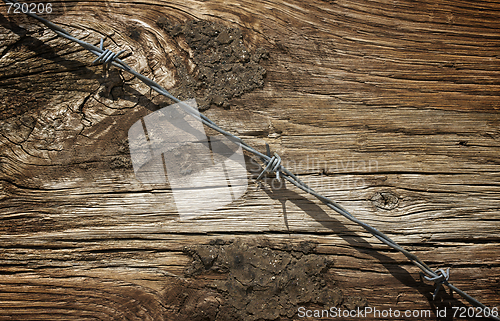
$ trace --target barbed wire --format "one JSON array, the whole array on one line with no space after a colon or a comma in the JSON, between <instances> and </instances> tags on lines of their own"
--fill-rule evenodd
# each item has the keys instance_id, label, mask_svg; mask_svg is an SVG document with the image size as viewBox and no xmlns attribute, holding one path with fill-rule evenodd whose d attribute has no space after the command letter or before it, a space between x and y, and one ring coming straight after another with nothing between
<instances>
[{"instance_id":1,"label":"barbed wire","mask_svg":"<svg viewBox=\"0 0 500 321\"><path fill-rule=\"evenodd\" d=\"M104 49L104 39L101 39L99 48L93 45L74 37L68 32L59 26L33 13L27 12L23 13L36 19L60 36L77 43L85 49L97 56L92 64L98 63L102 63L105 71L112 65L132 74L152 89L176 102L182 108L192 116L207 126L232 139L244 149L260 158L266 167L263 170L257 178L258 180L267 172L275 173L278 180L282 177L289 182L298 188L312 195L332 209L346 218L362 227L383 243L405 255L409 260L421 270L420 274L428 281L433 281L436 287L433 296L433 301L443 284L447 286L461 296L472 305L484 309L489 309L484 304L453 285L449 281L450 274L449 269L445 270L441 268L434 271L425 263L415 255L406 250L379 230L358 219L341 206L329 198L322 195L315 191L303 182L295 175L282 165L280 156L276 153L272 157L268 145L266 144L267 153L263 154L247 144L240 138L224 130L196 109L183 102L171 94L156 82L137 72L130 67L118 57L126 50L121 50L116 54L108 49ZM20 3L15 0L3 0L8 4L13 4ZM489 317L494 320L500 321L500 318L490 315Z\"/></svg>"}]
</instances>

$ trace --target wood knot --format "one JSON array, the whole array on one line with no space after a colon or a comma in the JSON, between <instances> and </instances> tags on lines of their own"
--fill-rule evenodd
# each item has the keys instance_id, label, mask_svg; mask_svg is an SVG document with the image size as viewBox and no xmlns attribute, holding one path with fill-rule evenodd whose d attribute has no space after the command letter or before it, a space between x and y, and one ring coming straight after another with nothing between
<instances>
[{"instance_id":1,"label":"wood knot","mask_svg":"<svg viewBox=\"0 0 500 321\"><path fill-rule=\"evenodd\" d=\"M390 192L377 192L371 199L372 203L378 208L379 208L387 210L391 210L397 207L399 203L399 198L394 193Z\"/></svg>"}]
</instances>

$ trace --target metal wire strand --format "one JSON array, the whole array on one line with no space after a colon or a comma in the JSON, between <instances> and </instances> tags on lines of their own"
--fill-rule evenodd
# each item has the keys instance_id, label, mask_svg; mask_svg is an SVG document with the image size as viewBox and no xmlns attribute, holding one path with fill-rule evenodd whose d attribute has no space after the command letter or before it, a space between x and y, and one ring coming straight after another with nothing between
<instances>
[{"instance_id":1,"label":"metal wire strand","mask_svg":"<svg viewBox=\"0 0 500 321\"><path fill-rule=\"evenodd\" d=\"M460 289L449 283L449 268L445 271L441 268L435 271L429 267L415 255L407 251L386 235L370 225L359 220L341 206L337 204L332 200L318 193L312 189L303 182L295 175L281 165L281 157L276 153L271 157L268 145L266 143L267 155L263 154L247 144L238 137L228 132L221 128L196 109L179 100L157 83L132 69L124 62L117 57L125 51L122 50L115 54L111 51L103 48L103 39L101 39L100 46L96 47L74 37L68 32L62 28L51 22L34 14L27 12L26 14L36 19L52 30L58 35L76 43L97 56L93 63L102 63L106 71L112 65L132 74L155 91L171 99L180 105L184 110L207 126L230 138L241 146L245 150L257 156L263 161L266 166L257 178L259 179L267 172L276 173L277 179L283 178L298 188L312 195L336 212L362 227L383 243L405 255L412 263L422 270L422 274L426 280L432 281L437 285L433 295L433 300L443 284L460 295L472 305L484 309L486 306ZM13 4L18 3L16 0L3 0L8 4ZM500 318L493 316L489 318L500 321Z\"/></svg>"}]
</instances>

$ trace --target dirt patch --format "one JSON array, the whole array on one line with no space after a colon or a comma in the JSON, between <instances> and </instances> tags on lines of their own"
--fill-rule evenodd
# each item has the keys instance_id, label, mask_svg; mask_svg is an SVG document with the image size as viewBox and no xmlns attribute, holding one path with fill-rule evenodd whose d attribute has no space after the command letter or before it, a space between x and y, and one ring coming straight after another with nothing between
<instances>
[{"instance_id":1,"label":"dirt patch","mask_svg":"<svg viewBox=\"0 0 500 321\"><path fill-rule=\"evenodd\" d=\"M167 287L165 294L166 305L171 312L167 317L178 320L289 320L296 314L299 306L319 308L341 306L366 306L366 299L345 298L333 279L329 270L334 264L330 256L315 254L316 243L304 242L297 245L274 247L266 240L256 240L250 243L238 240L232 241L215 240L209 244L190 247L184 250L194 259L186 272L186 279L178 279Z\"/></svg>"},{"instance_id":2,"label":"dirt patch","mask_svg":"<svg viewBox=\"0 0 500 321\"><path fill-rule=\"evenodd\" d=\"M263 87L266 71L259 63L262 59L266 59L270 56L265 49L259 48L252 54L243 43L241 30L237 28L232 28L213 22L201 20L188 21L184 24L172 24L166 17L161 17L155 23L177 41L185 41L193 53L192 61L197 67L191 72L183 57L173 56L172 62L176 68L178 81L176 87L170 90L174 95L183 100L196 97L200 110L206 110L212 105L222 106L229 109L231 98L240 96L244 93Z\"/></svg>"}]
</instances>

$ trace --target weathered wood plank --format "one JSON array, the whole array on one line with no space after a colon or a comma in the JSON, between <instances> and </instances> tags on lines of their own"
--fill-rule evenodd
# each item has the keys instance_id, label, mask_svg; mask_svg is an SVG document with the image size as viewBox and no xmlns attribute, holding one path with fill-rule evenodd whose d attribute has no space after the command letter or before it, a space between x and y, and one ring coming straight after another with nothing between
<instances>
[{"instance_id":1,"label":"weathered wood plank","mask_svg":"<svg viewBox=\"0 0 500 321\"><path fill-rule=\"evenodd\" d=\"M295 188L273 189L268 179L261 188L250 178L247 194L231 205L193 220L180 221L169 186L143 184L134 177L127 148L127 128L165 102L131 77L113 70L109 78L101 78L101 68L89 66L91 55L28 19L8 16L2 6L0 25L0 249L0 320L19 319L249 320L298 319L296 299L309 308L370 306L380 308L428 310L466 306L458 296L443 292L432 302L433 285L419 282L417 269L401 255L390 250L361 229ZM244 43L252 53L262 46L270 53L270 59L259 63L268 70L264 87L230 100L230 110L214 106L205 112L214 121L263 151L265 141L282 156L284 164L308 183L418 255L433 267L451 267L451 282L491 307L498 305L500 221L499 211L500 87L499 79L500 9L498 2L343 0L306 3L295 1L147 1L125 4L112 1L81 1L54 19L78 37L94 44L103 36L111 49L123 48L132 54L124 59L129 65L175 92L184 79L182 73L197 72L192 50L182 36L174 39L156 23L161 16L174 23L203 19L241 28ZM252 253L267 253L284 266L263 289L256 286L269 275ZM292 281L293 265L312 276L307 296L279 283ZM253 264L208 262L209 251L232 253L234 260ZM324 258L333 263L327 271L308 270L306 261L318 264ZM242 288L227 290L232 278L242 283ZM314 301L311 296L316 292L331 296ZM254 292L254 285L267 304L264 308ZM256 178L256 167L249 163L249 176ZM196 275L186 274L186 269L200 272ZM253 272L252 286L245 283ZM247 303L247 310L234 308ZM222 264L219 272L211 264ZM311 248L305 241L318 243Z\"/></svg>"}]
</instances>

